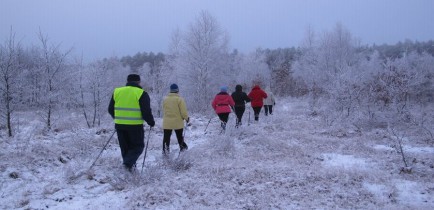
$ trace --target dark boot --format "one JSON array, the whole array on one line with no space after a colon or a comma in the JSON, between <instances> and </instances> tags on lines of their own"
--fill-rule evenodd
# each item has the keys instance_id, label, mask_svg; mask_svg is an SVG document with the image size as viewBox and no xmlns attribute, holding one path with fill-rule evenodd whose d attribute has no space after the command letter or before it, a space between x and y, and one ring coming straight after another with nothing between
<instances>
[{"instance_id":1,"label":"dark boot","mask_svg":"<svg viewBox=\"0 0 434 210\"><path fill-rule=\"evenodd\" d=\"M186 150L188 150L188 145L184 142L183 141L180 145L180 152L182 152Z\"/></svg>"},{"instance_id":2,"label":"dark boot","mask_svg":"<svg viewBox=\"0 0 434 210\"><path fill-rule=\"evenodd\" d=\"M163 151L162 152L163 156L168 156L170 153L170 148L167 146L163 145Z\"/></svg>"},{"instance_id":3,"label":"dark boot","mask_svg":"<svg viewBox=\"0 0 434 210\"><path fill-rule=\"evenodd\" d=\"M126 170L130 172L134 171L133 170L133 167L124 163L123 165Z\"/></svg>"},{"instance_id":4,"label":"dark boot","mask_svg":"<svg viewBox=\"0 0 434 210\"><path fill-rule=\"evenodd\" d=\"M224 131L226 127L226 123L225 122L221 122L221 127Z\"/></svg>"}]
</instances>

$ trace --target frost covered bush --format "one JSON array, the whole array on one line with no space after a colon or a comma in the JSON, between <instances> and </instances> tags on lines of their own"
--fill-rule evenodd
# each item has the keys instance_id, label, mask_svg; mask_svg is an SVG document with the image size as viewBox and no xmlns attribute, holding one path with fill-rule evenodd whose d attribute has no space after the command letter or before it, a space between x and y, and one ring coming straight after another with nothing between
<instances>
[{"instance_id":1,"label":"frost covered bush","mask_svg":"<svg viewBox=\"0 0 434 210\"><path fill-rule=\"evenodd\" d=\"M302 48L300 58L294 63L294 74L306 84L309 91L308 95L312 116L319 115L325 124L331 126L354 126L358 130L369 130L376 127L385 128L389 124L404 126L412 126L424 132L428 139L432 139L432 129L434 125L429 116L434 105L433 100L434 85L432 81L434 74L434 58L431 54L413 52L405 54L401 57L393 58L382 58L377 51L371 52L358 51L363 49L345 28L338 24L332 31L324 33L318 40L313 33L308 33ZM425 117L421 113L429 115Z\"/></svg>"}]
</instances>

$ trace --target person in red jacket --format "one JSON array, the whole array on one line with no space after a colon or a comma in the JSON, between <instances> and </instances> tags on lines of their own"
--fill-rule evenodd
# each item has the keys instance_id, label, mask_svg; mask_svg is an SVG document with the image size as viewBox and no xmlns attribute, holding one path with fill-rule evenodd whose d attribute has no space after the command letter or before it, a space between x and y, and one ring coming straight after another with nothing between
<instances>
[{"instance_id":1,"label":"person in red jacket","mask_svg":"<svg viewBox=\"0 0 434 210\"><path fill-rule=\"evenodd\" d=\"M219 93L217 94L212 102L212 106L221 121L221 126L223 130L225 130L226 124L228 121L229 114L231 113L231 110L235 104L235 103L231 96L227 92L227 88L226 86L222 86Z\"/></svg>"},{"instance_id":2,"label":"person in red jacket","mask_svg":"<svg viewBox=\"0 0 434 210\"><path fill-rule=\"evenodd\" d=\"M255 121L258 121L259 119L259 114L263 105L263 99L267 98L267 94L258 86L260 85L255 85L252 89L248 96L251 100L251 105L254 111Z\"/></svg>"}]
</instances>

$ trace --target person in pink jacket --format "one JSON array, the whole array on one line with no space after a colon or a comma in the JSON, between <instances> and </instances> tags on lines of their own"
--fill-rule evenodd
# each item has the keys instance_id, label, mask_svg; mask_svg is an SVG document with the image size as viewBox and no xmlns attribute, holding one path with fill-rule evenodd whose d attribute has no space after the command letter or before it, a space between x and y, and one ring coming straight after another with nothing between
<instances>
[{"instance_id":1,"label":"person in pink jacket","mask_svg":"<svg viewBox=\"0 0 434 210\"><path fill-rule=\"evenodd\" d=\"M235 104L235 103L231 96L227 92L227 86L222 86L219 93L217 94L212 102L212 106L221 121L221 126L223 130L225 130L226 124L228 121L229 114L231 113L231 110Z\"/></svg>"}]
</instances>

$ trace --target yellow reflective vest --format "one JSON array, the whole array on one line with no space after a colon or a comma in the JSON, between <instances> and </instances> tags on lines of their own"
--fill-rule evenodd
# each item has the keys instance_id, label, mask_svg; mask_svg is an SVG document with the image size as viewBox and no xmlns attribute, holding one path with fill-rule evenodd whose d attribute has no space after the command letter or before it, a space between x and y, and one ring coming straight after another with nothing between
<instances>
[{"instance_id":1,"label":"yellow reflective vest","mask_svg":"<svg viewBox=\"0 0 434 210\"><path fill-rule=\"evenodd\" d=\"M114 91L113 98L115 102L114 109L114 121L116 124L133 125L139 125L144 123L143 117L140 109L139 100L142 95L144 91L141 88L129 86L124 87L116 88Z\"/></svg>"}]
</instances>

